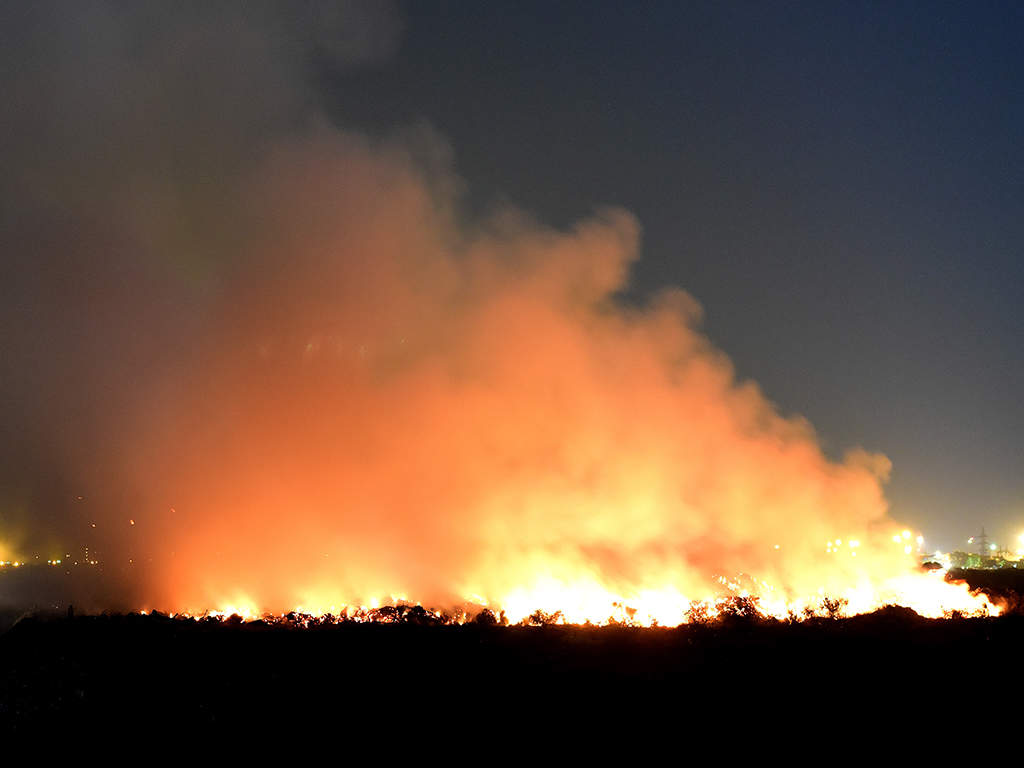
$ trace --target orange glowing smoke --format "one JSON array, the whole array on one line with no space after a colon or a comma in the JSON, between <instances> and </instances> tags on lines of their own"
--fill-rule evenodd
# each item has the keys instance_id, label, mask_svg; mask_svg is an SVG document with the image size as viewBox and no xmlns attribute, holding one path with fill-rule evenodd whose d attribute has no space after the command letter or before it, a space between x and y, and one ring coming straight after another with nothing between
<instances>
[{"instance_id":1,"label":"orange glowing smoke","mask_svg":"<svg viewBox=\"0 0 1024 768\"><path fill-rule=\"evenodd\" d=\"M418 163L401 145L377 147L347 135L327 131L276 147L223 213L234 260L188 361L146 402L144 440L132 433L129 475L138 479L155 523L152 606L195 612L234 604L250 615L302 606L316 612L405 598L428 605L485 604L517 620L539 608L575 621L627 617L640 622L679 623L691 605L725 593L756 595L773 615L816 604L827 594L847 601L851 613L898 601L929 613L979 606L964 591L914 571L914 559L891 540L902 528L887 518L882 486L890 469L887 458L855 449L840 464L825 459L807 422L780 414L752 382L737 382L728 360L697 329L701 308L682 290L668 289L640 308L616 301L638 252L639 226L627 212L608 209L564 232L543 227L517 211L503 210L474 225L461 221L455 179L435 161Z\"/></svg>"},{"instance_id":2,"label":"orange glowing smoke","mask_svg":"<svg viewBox=\"0 0 1024 768\"><path fill-rule=\"evenodd\" d=\"M736 382L730 363L699 331L700 307L681 290L666 290L640 306L619 300L639 247L639 224L625 211L608 209L562 232L507 207L481 216L460 198L466 185L452 174L449 149L427 129L409 128L400 139L377 143L331 127L350 99L373 99L372 83L347 76L394 51L403 24L387 3L368 3L260 3L239 13L225 4L169 4L136 12L132 3L27 3L8 39L0 80L10 105L3 120L5 299L0 305L7 435L0 472L1 559L20 563L32 533L47 556L74 551L130 596L103 594L99 609L127 604L170 611L327 611L407 600L437 607L484 604L514 621L539 609L577 620L676 623L695 606L724 594L758 596L763 610L782 615L835 598L854 611L897 600L929 612L975 605L963 591L916 571L881 491L890 466L886 458L855 449L839 464L824 457L807 422L780 414L752 382Z\"/></svg>"}]
</instances>

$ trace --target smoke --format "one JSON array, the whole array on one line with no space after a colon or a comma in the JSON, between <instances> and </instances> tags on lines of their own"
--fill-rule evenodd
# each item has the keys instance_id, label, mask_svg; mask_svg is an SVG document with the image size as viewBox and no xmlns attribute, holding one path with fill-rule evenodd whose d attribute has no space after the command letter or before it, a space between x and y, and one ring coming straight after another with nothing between
<instances>
[{"instance_id":1,"label":"smoke","mask_svg":"<svg viewBox=\"0 0 1024 768\"><path fill-rule=\"evenodd\" d=\"M422 125L381 140L340 130L321 115L315 68L373 65L394 50L401 25L387 5L343 3L327 11L261 3L243 14L205 5L124 7L76 4L5 10L4 83L13 117L2 129L8 170L2 183L5 279L2 299L3 514L7 524L39 539L84 540L142 574L137 599L153 606L200 609L243 598L273 610L400 595L430 603L480 596L496 602L545 584L596 584L623 595L672 586L702 597L720 575L751 574L791 591L862 582L871 569L894 569L890 559L869 556L892 532L881 487L889 468L885 458L856 451L840 464L825 459L807 422L781 415L752 382L738 382L727 358L700 333L700 305L682 290L667 289L639 307L619 301L640 248L640 224L627 212L609 207L563 232L508 207L470 218L445 142ZM863 540L865 557L838 559L824 548L834 537Z\"/></svg>"}]
</instances>

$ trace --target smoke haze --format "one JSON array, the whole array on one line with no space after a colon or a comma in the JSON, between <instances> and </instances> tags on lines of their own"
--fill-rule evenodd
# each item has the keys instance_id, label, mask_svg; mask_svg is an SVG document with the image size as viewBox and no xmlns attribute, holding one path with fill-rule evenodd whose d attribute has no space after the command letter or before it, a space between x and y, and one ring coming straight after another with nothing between
<instances>
[{"instance_id":1,"label":"smoke haze","mask_svg":"<svg viewBox=\"0 0 1024 768\"><path fill-rule=\"evenodd\" d=\"M150 606L197 609L243 599L273 611L398 595L421 601L508 600L520 590L594 582L623 596L670 585L696 597L709 593L718 575L752 574L788 590L805 592L898 571L904 562L869 554L893 536L881 487L890 469L884 457L854 450L842 464L825 459L807 422L781 415L752 382L736 382L728 359L700 333L700 305L684 291L669 287L640 307L618 300L640 248L640 225L628 212L611 207L561 231L508 207L471 217L445 141L421 124L380 139L345 131L324 117L314 83L317 69L374 66L398 46L402 21L386 3L345 3L314 11L267 3L236 13L206 5L65 4L4 10L2 60L8 119L3 123L2 236L2 532L8 547L65 549L87 541L110 563L134 562L133 600ZM866 556L839 560L824 548L835 537L862 541Z\"/></svg>"}]
</instances>

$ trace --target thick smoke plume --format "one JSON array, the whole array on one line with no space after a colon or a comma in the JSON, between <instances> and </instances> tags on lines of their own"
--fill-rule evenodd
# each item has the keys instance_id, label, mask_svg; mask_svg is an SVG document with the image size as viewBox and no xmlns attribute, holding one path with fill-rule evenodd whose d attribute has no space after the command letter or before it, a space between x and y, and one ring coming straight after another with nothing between
<instances>
[{"instance_id":1,"label":"thick smoke plume","mask_svg":"<svg viewBox=\"0 0 1024 768\"><path fill-rule=\"evenodd\" d=\"M422 127L382 141L339 129L321 115L314 75L318 68L368 66L394 48L400 25L383 5L350 4L311 14L268 3L240 15L196 7L74 5L5 10L3 65L7 108L3 210L3 498L7 537L92 543L111 563L132 561L142 580L133 599L151 606L200 609L240 599L274 611L400 595L427 603L483 598L500 603L590 584L623 596L672 587L696 598L712 593L718 576L749 574L795 594L897 573L906 563L890 556L892 529L881 488L889 462L857 451L840 464L825 459L807 422L782 416L753 383L736 381L730 363L699 331L700 307L682 290L668 289L638 307L618 301L640 247L640 226L629 213L610 207L561 232L508 208L470 219L444 142ZM860 558L825 552L834 538L860 540Z\"/></svg>"}]
</instances>

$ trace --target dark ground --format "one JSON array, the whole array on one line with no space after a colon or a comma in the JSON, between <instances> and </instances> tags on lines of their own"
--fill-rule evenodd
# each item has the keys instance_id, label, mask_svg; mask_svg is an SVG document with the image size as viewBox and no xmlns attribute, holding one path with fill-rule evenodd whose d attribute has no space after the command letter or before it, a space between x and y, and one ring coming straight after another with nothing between
<instances>
[{"instance_id":1,"label":"dark ground","mask_svg":"<svg viewBox=\"0 0 1024 768\"><path fill-rule=\"evenodd\" d=\"M0 729L16 733L120 732L169 727L182 734L244 732L256 738L285 733L342 734L357 738L429 733L459 740L468 735L508 738L541 729L575 728L583 722L600 737L615 740L618 727L636 736L638 724L664 737L685 725L741 735L753 724L809 736L848 721L896 724L976 708L997 693L1020 690L1019 657L1024 644L1024 616L1016 613L995 619L926 620L905 609L888 608L867 616L839 620L815 619L793 625L736 614L721 622L670 629L568 627L432 626L416 624L339 624L315 627L169 619L158 615L42 616L24 618L0 637ZM999 580L987 573L968 578Z\"/></svg>"}]
</instances>

